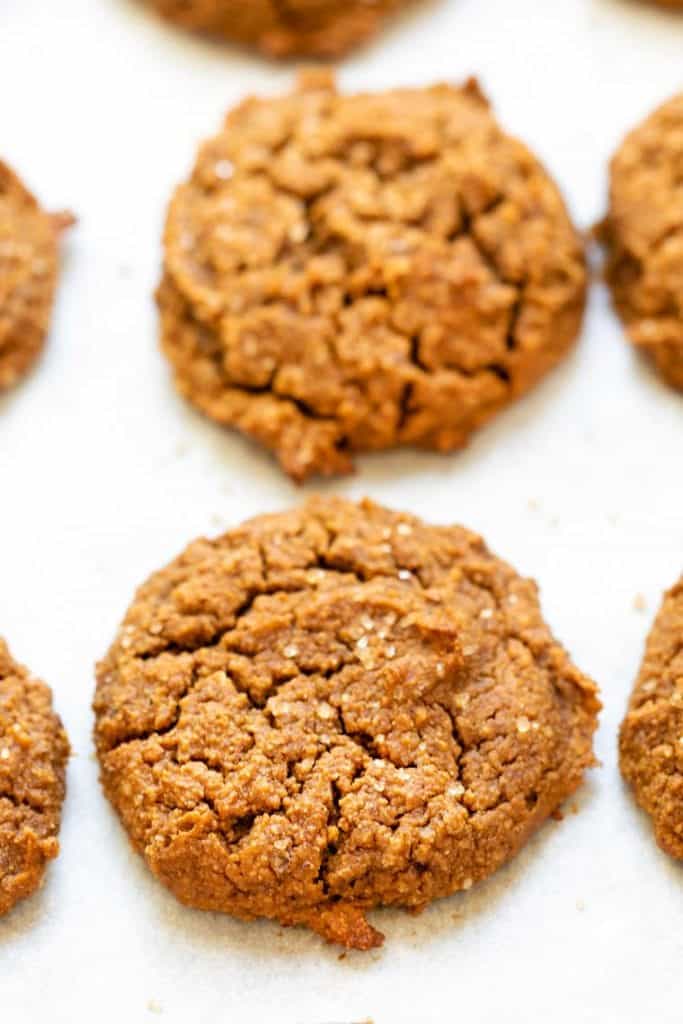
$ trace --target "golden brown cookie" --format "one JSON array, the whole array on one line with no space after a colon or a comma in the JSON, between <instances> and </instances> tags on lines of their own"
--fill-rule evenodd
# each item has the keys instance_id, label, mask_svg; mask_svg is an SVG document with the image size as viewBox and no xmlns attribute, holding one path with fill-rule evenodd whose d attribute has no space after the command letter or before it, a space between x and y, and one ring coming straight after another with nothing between
<instances>
[{"instance_id":1,"label":"golden brown cookie","mask_svg":"<svg viewBox=\"0 0 683 1024\"><path fill-rule=\"evenodd\" d=\"M242 0L149 0L152 6L164 16L186 28L225 37L247 45L257 47L269 56L282 57L300 55L337 57L375 34L385 18L406 4L407 0L337 0L251 0L247 3Z\"/></svg>"},{"instance_id":2,"label":"golden brown cookie","mask_svg":"<svg viewBox=\"0 0 683 1024\"><path fill-rule=\"evenodd\" d=\"M677 858L683 858L683 576L666 595L648 639L644 658L620 733L620 765L623 776L632 786L638 803L652 817L657 841L666 852Z\"/></svg>"},{"instance_id":3,"label":"golden brown cookie","mask_svg":"<svg viewBox=\"0 0 683 1024\"><path fill-rule=\"evenodd\" d=\"M6 913L19 901L32 894L42 882L47 862L55 857L59 851L58 836L65 787L65 775L69 746L60 720L53 711L50 689L43 683L31 676L26 669L13 661L4 642L0 638L0 915Z\"/></svg>"},{"instance_id":4,"label":"golden brown cookie","mask_svg":"<svg viewBox=\"0 0 683 1024\"><path fill-rule=\"evenodd\" d=\"M164 275L158 294L163 349L173 365L178 389L208 415L249 435L276 453L284 469L295 479L352 471L353 453L410 445L446 452L464 446L472 431L532 386L565 355L580 329L586 280L583 251L557 188L525 146L502 133L475 84L340 97L327 74L304 75L298 92L279 100L249 99L228 115L223 132L201 148L192 177L174 193L166 223Z\"/></svg>"},{"instance_id":5,"label":"golden brown cookie","mask_svg":"<svg viewBox=\"0 0 683 1024\"><path fill-rule=\"evenodd\" d=\"M150 869L184 904L247 918L266 916L287 925L305 924L332 942L366 950L384 938L366 922L365 911L384 904L420 909L432 900L469 887L503 865L577 786L593 760L592 739L599 704L594 684L574 667L541 618L536 587L490 553L479 536L459 527L435 527L367 502L314 498L295 510L254 519L214 540L198 540L140 588L96 677L96 740L104 789Z\"/></svg>"},{"instance_id":6,"label":"golden brown cookie","mask_svg":"<svg viewBox=\"0 0 683 1024\"><path fill-rule=\"evenodd\" d=\"M62 213L54 215L46 213L6 164L0 162L0 392L14 385L30 368L41 351L49 325L58 270L58 244L61 231L73 222L71 215Z\"/></svg>"},{"instance_id":7,"label":"golden brown cookie","mask_svg":"<svg viewBox=\"0 0 683 1024\"><path fill-rule=\"evenodd\" d=\"M608 249L607 275L616 307L635 346L650 358L662 376L676 388L683 388L683 93L659 108L627 136L611 162L609 215L599 231Z\"/></svg>"}]
</instances>

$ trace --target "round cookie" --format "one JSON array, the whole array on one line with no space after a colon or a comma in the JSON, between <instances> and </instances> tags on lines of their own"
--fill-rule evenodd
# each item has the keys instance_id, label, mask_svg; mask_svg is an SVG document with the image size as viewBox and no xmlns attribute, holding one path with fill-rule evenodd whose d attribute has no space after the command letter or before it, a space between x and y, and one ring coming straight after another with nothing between
<instances>
[{"instance_id":1,"label":"round cookie","mask_svg":"<svg viewBox=\"0 0 683 1024\"><path fill-rule=\"evenodd\" d=\"M13 661L5 643L0 638L0 915L6 913L19 901L32 894L41 884L47 863L59 852L58 836L62 804L65 792L65 775L69 746L60 720L53 711L50 689L43 683L31 676L26 669Z\"/></svg>"},{"instance_id":2,"label":"round cookie","mask_svg":"<svg viewBox=\"0 0 683 1024\"><path fill-rule=\"evenodd\" d=\"M384 904L420 909L435 898L468 888L503 865L581 781L585 769L593 764L592 739L599 705L594 684L574 667L541 618L536 587L490 553L479 536L459 527L436 527L367 502L313 498L297 510L256 518L214 540L198 540L139 589L108 654L98 667L95 703L97 748L104 790L154 873L185 905L308 926L330 941L365 950L384 938L366 922L365 911Z\"/></svg>"},{"instance_id":3,"label":"round cookie","mask_svg":"<svg viewBox=\"0 0 683 1024\"><path fill-rule=\"evenodd\" d=\"M61 231L73 221L69 214L50 215L42 210L35 199L6 164L0 162L0 392L14 385L31 367L42 349L49 324L58 270L58 244Z\"/></svg>"},{"instance_id":4,"label":"round cookie","mask_svg":"<svg viewBox=\"0 0 683 1024\"><path fill-rule=\"evenodd\" d=\"M475 429L524 392L561 359L577 336L582 316L586 278L582 247L556 187L524 145L502 133L475 84L352 96L337 96L327 74L305 74L298 92L279 100L249 99L228 115L223 132L201 148L192 176L173 196L166 223L164 275L158 294L163 349L173 365L178 389L211 418L237 428L273 451L292 478L351 472L353 453L410 445L445 452L462 447Z\"/></svg>"},{"instance_id":5,"label":"round cookie","mask_svg":"<svg viewBox=\"0 0 683 1024\"><path fill-rule=\"evenodd\" d=\"M162 15L188 29L222 36L258 48L271 57L287 57L295 55L330 57L338 56L369 38L378 31L384 18L406 4L406 0L348 0L343 3L333 0L290 0L285 4L272 0L252 0L248 4L241 0L149 0L152 6Z\"/></svg>"},{"instance_id":6,"label":"round cookie","mask_svg":"<svg viewBox=\"0 0 683 1024\"><path fill-rule=\"evenodd\" d=\"M638 803L652 817L657 841L663 850L676 858L683 858L683 576L667 594L648 638L644 659L630 700L628 712L621 726L619 743L621 772L632 787Z\"/></svg>"},{"instance_id":7,"label":"round cookie","mask_svg":"<svg viewBox=\"0 0 683 1024\"><path fill-rule=\"evenodd\" d=\"M663 378L675 387L683 390L683 92L660 107L627 136L611 162L609 215L599 231L608 249L607 276L616 306L633 344L650 358Z\"/></svg>"}]
</instances>

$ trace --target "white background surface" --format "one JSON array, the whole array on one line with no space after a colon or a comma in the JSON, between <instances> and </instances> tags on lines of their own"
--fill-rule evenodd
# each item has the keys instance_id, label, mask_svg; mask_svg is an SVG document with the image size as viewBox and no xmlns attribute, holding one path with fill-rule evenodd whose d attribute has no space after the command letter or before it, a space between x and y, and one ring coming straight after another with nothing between
<instances>
[{"instance_id":1,"label":"white background surface","mask_svg":"<svg viewBox=\"0 0 683 1024\"><path fill-rule=\"evenodd\" d=\"M137 584L195 537L301 499L265 453L204 420L176 398L156 345L156 319L150 295L158 277L161 224L170 189L188 172L197 142L217 129L226 108L248 91L277 91L290 85L292 72L231 49L184 37L127 0L2 0L0 15L1 152L50 208L71 207L81 219L68 241L54 328L46 355L28 382L0 402L0 628L17 656L50 682L73 744L61 853L42 892L0 922L0 1019L8 1024L141 1021L321 1024L371 1019L377 1024L427 1024L451 1020L525 1022L680 1022L683 1015L682 869L657 851L648 826L621 785L616 767L615 734L661 592L679 575L683 560L683 399L666 389L629 352L600 285L594 288L581 344L574 355L534 394L481 433L463 455L447 457L402 453L360 459L358 476L324 488L374 498L435 520L460 521L482 532L494 549L540 582L547 617L580 666L600 681L605 705L596 746L603 763L579 796L580 813L546 827L511 866L468 894L435 904L418 918L383 911L372 918L387 935L383 950L344 958L309 933L184 910L147 874L100 793L90 739L94 660L103 654ZM343 64L341 83L350 90L479 74L505 125L537 149L561 184L580 226L590 226L604 210L606 161L626 128L683 85L683 18L623 0L440 0L399 21L372 46Z\"/></svg>"}]
</instances>

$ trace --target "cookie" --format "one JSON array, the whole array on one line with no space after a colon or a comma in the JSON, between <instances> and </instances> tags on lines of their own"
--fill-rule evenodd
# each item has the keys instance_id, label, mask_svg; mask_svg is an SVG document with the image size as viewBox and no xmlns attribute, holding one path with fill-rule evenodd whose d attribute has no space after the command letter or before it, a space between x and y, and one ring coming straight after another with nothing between
<instances>
[{"instance_id":1,"label":"cookie","mask_svg":"<svg viewBox=\"0 0 683 1024\"><path fill-rule=\"evenodd\" d=\"M296 93L280 100L249 99L228 115L223 132L201 148L192 176L172 197L166 225L164 273L158 294L162 347L172 364L179 390L211 418L244 432L274 452L292 479L351 472L354 453L411 445L447 453L464 445L473 431L529 388L564 356L577 335L582 316L586 280L583 251L557 189L527 148L501 132L476 85L399 90L377 95L337 96L327 74L305 74Z\"/></svg>"},{"instance_id":2,"label":"cookie","mask_svg":"<svg viewBox=\"0 0 683 1024\"><path fill-rule=\"evenodd\" d=\"M607 276L615 304L633 344L650 359L663 378L676 388L683 389L683 189L680 182L683 169L683 92L660 107L627 136L611 162L609 214L599 232L608 250Z\"/></svg>"},{"instance_id":3,"label":"cookie","mask_svg":"<svg viewBox=\"0 0 683 1024\"><path fill-rule=\"evenodd\" d=\"M54 215L46 213L6 164L0 162L0 392L11 387L29 370L42 350L50 320L59 262L58 246L60 233L74 221L71 215L63 213Z\"/></svg>"},{"instance_id":4,"label":"cookie","mask_svg":"<svg viewBox=\"0 0 683 1024\"><path fill-rule=\"evenodd\" d=\"M290 0L285 4L272 0L252 0L248 4L240 0L150 0L152 6L161 14L185 28L221 36L258 48L271 57L287 57L295 55L337 57L375 34L386 17L406 4L406 0L348 0L343 3L333 0Z\"/></svg>"},{"instance_id":5,"label":"cookie","mask_svg":"<svg viewBox=\"0 0 683 1024\"><path fill-rule=\"evenodd\" d=\"M585 769L593 764L592 737L599 708L595 685L575 668L542 619L535 586L489 552L481 538L461 527L436 527L373 504L317 497L295 510L256 518L214 540L199 539L140 588L96 676L96 741L104 790L152 871L185 905L308 926L329 941L363 950L378 945L384 937L365 920L367 910L387 904L419 910L437 897L468 889L505 863L581 781Z\"/></svg>"},{"instance_id":6,"label":"cookie","mask_svg":"<svg viewBox=\"0 0 683 1024\"><path fill-rule=\"evenodd\" d=\"M69 746L62 724L52 708L51 692L45 684L30 675L26 669L13 661L5 643L0 638L0 915L6 913L19 901L29 896L41 885L47 864L59 851L58 836L62 804L65 792L65 775Z\"/></svg>"},{"instance_id":7,"label":"cookie","mask_svg":"<svg viewBox=\"0 0 683 1024\"><path fill-rule=\"evenodd\" d=\"M648 639L644 658L620 732L620 766L623 777L632 786L637 802L652 817L657 841L663 850L677 858L683 858L683 576L666 595Z\"/></svg>"}]
</instances>

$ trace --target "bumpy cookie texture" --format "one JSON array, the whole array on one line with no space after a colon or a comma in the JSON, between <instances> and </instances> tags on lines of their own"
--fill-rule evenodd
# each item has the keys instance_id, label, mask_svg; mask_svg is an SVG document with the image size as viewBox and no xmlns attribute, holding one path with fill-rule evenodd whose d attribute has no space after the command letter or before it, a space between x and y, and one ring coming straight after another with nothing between
<instances>
[{"instance_id":1,"label":"bumpy cookie texture","mask_svg":"<svg viewBox=\"0 0 683 1024\"><path fill-rule=\"evenodd\" d=\"M189 29L223 36L260 49L272 57L286 57L297 55L332 57L340 55L374 35L387 16L406 4L406 0L347 0L341 4L338 0L252 0L246 3L242 0L150 0L151 5L164 16Z\"/></svg>"},{"instance_id":2,"label":"bumpy cookie texture","mask_svg":"<svg viewBox=\"0 0 683 1024\"><path fill-rule=\"evenodd\" d=\"M638 803L652 817L658 843L668 854L683 859L683 576L678 583L666 595L647 642L645 656L620 733L620 763L623 776L632 786Z\"/></svg>"},{"instance_id":3,"label":"bumpy cookie texture","mask_svg":"<svg viewBox=\"0 0 683 1024\"><path fill-rule=\"evenodd\" d=\"M330 941L365 950L384 938L365 919L366 910L383 904L420 909L431 900L471 886L506 862L579 782L593 759L591 741L599 706L594 685L572 665L541 619L535 586L492 555L479 537L460 527L434 527L367 502L314 498L298 510L257 518L215 540L199 540L141 587L105 660L97 667L96 739L105 791L153 872L186 904L248 918L265 915L287 925L304 923Z\"/></svg>"},{"instance_id":4,"label":"bumpy cookie texture","mask_svg":"<svg viewBox=\"0 0 683 1024\"><path fill-rule=\"evenodd\" d=\"M609 252L607 275L617 309L626 327L630 340L651 359L661 375L673 386L683 390L683 97L682 93L663 105L626 137L611 163L609 215L600 230Z\"/></svg>"},{"instance_id":5,"label":"bumpy cookie texture","mask_svg":"<svg viewBox=\"0 0 683 1024\"><path fill-rule=\"evenodd\" d=\"M65 789L65 773L69 747L61 722L54 712L49 688L13 661L4 642L0 639L0 914L6 913L19 901L33 893L41 884L47 862L57 855L59 846L57 838Z\"/></svg>"},{"instance_id":6,"label":"bumpy cookie texture","mask_svg":"<svg viewBox=\"0 0 683 1024\"><path fill-rule=\"evenodd\" d=\"M582 247L555 186L523 144L502 134L476 84L339 97L325 73L304 75L298 92L279 100L249 99L228 115L223 132L202 147L193 174L172 198L165 233L165 269L158 295L163 349L173 365L178 389L212 418L237 428L273 451L292 478L350 472L353 453L410 444L445 452L464 446L472 431L529 388L562 358L576 337L584 307L585 275Z\"/></svg>"},{"instance_id":7,"label":"bumpy cookie texture","mask_svg":"<svg viewBox=\"0 0 683 1024\"><path fill-rule=\"evenodd\" d=\"M49 325L58 270L58 243L61 231L73 221L71 215L62 213L54 215L44 212L7 165L0 161L0 392L14 385L28 370L40 354Z\"/></svg>"}]
</instances>

